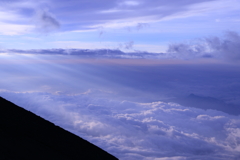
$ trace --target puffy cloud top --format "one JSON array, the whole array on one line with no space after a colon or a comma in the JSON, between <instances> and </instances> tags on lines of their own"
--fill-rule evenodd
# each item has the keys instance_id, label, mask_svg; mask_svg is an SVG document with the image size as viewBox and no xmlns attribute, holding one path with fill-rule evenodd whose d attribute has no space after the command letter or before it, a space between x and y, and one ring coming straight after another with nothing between
<instances>
[{"instance_id":1,"label":"puffy cloud top","mask_svg":"<svg viewBox=\"0 0 240 160\"><path fill-rule=\"evenodd\" d=\"M205 111L200 109L184 107L174 103L155 102L149 103L138 103L127 101L119 101L107 99L101 99L92 97L87 94L77 95L54 95L47 93L25 93L1 92L1 96L10 100L17 104L70 131L78 135L99 146L122 160L133 159L131 160L165 159L204 159L208 160L225 159L236 159L240 157L239 151L240 125L240 120L239 116L233 116L220 112L212 110Z\"/></svg>"}]
</instances>

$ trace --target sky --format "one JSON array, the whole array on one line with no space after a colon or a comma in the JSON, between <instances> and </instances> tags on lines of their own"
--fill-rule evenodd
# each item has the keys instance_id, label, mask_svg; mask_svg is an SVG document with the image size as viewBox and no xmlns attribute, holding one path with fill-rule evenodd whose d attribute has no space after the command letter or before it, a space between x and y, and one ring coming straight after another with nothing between
<instances>
[{"instance_id":1,"label":"sky","mask_svg":"<svg viewBox=\"0 0 240 160\"><path fill-rule=\"evenodd\" d=\"M240 5L238 0L193 0L195 1L183 0L179 1L175 0L161 0L157 1L145 0L128 1L120 0L104 0L100 1L94 0L84 1L70 0L72 1L42 0L37 2L32 0L2 0L0 10L1 13L0 20L1 31L0 46L3 49L43 49L60 48L67 49L71 48L92 49L118 49L129 52L138 51L156 52L157 53L164 52L168 49L168 45L173 43L186 42L201 38L207 38L210 36L223 36L223 32L232 31L239 32L239 22L240 24L239 13Z\"/></svg>"},{"instance_id":2,"label":"sky","mask_svg":"<svg viewBox=\"0 0 240 160\"><path fill-rule=\"evenodd\" d=\"M167 0L151 1L143 0L127 1L121 0L83 1L71 0L67 1L45 0L36 1L30 0L0 0L0 96L44 118L100 147L121 160L193 160L197 159L210 160L227 160L240 158L240 32L239 28L240 18L240 1L234 0Z\"/></svg>"}]
</instances>

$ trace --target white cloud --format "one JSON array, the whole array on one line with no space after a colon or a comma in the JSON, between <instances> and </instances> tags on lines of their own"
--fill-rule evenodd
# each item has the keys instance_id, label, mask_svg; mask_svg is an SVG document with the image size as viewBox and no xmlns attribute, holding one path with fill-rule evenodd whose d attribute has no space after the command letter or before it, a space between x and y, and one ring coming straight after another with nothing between
<instances>
[{"instance_id":1,"label":"white cloud","mask_svg":"<svg viewBox=\"0 0 240 160\"><path fill-rule=\"evenodd\" d=\"M153 159L155 160L185 160L188 158L180 156L175 156L174 157L170 157L158 158Z\"/></svg>"},{"instance_id":2,"label":"white cloud","mask_svg":"<svg viewBox=\"0 0 240 160\"><path fill-rule=\"evenodd\" d=\"M98 42L89 42L73 41L56 41L54 42L50 42L55 46L53 47L64 48L70 48L87 49L94 49L107 48L105 49L113 48L119 44L116 42L106 42L102 43Z\"/></svg>"},{"instance_id":3,"label":"white cloud","mask_svg":"<svg viewBox=\"0 0 240 160\"><path fill-rule=\"evenodd\" d=\"M0 10L0 21L15 21L23 19L24 18L20 16L16 13L8 11Z\"/></svg>"},{"instance_id":4,"label":"white cloud","mask_svg":"<svg viewBox=\"0 0 240 160\"><path fill-rule=\"evenodd\" d=\"M28 33L32 31L34 27L35 26L27 25L12 24L8 23L1 23L0 21L0 34L3 35L20 35Z\"/></svg>"},{"instance_id":5,"label":"white cloud","mask_svg":"<svg viewBox=\"0 0 240 160\"><path fill-rule=\"evenodd\" d=\"M19 9L26 8L24 9L29 8L27 9L32 8L36 8L40 3L46 3L46 1L44 2L44 0L41 0L41 2L40 1L26 0L22 0L8 1L4 1L6 0L0 2L1 6L0 9L4 10L5 9L15 9L13 10Z\"/></svg>"},{"instance_id":6,"label":"white cloud","mask_svg":"<svg viewBox=\"0 0 240 160\"><path fill-rule=\"evenodd\" d=\"M107 9L109 10L104 10L99 12L100 14L103 13L110 13L121 12L123 10L117 9Z\"/></svg>"},{"instance_id":7,"label":"white cloud","mask_svg":"<svg viewBox=\"0 0 240 160\"><path fill-rule=\"evenodd\" d=\"M20 35L25 34L31 32L34 27L35 26L29 25L31 24L19 23L20 22L26 22L27 20L26 18L13 11L6 10L0 9L0 34L3 35Z\"/></svg>"},{"instance_id":8,"label":"white cloud","mask_svg":"<svg viewBox=\"0 0 240 160\"><path fill-rule=\"evenodd\" d=\"M216 1L206 1L202 3L194 4L190 6L192 8L192 12L204 14L206 15L210 13L216 13L221 14L231 11L238 11L240 8L239 6L240 2L235 0L227 0L229 1L222 0L218 0Z\"/></svg>"},{"instance_id":9,"label":"white cloud","mask_svg":"<svg viewBox=\"0 0 240 160\"><path fill-rule=\"evenodd\" d=\"M136 6L140 4L140 2L136 1L123 1L125 2L121 2L120 5L134 6Z\"/></svg>"},{"instance_id":10,"label":"white cloud","mask_svg":"<svg viewBox=\"0 0 240 160\"><path fill-rule=\"evenodd\" d=\"M148 52L146 52L146 55L144 55L144 51L149 51L150 54L150 52L157 53L164 53L167 48L166 46L156 45L158 44L153 45L149 44L137 44L132 41L124 42L118 43L120 42L107 42L109 41L101 42L90 42L72 41L54 41L56 42L51 42L49 43L53 44L54 48L62 48L69 49L73 48L78 49L89 49L89 50L93 49L97 49L114 50L110 53L112 53L113 59L116 55L114 51L115 49L119 49L123 51L129 51L129 49L133 49L135 50L135 53L140 53L135 55L137 56L138 54L138 58L142 57L147 56L147 58L162 58L160 57L167 58L162 56L164 55L153 54L155 55L148 55ZM111 56L109 53L109 58L111 58Z\"/></svg>"}]
</instances>

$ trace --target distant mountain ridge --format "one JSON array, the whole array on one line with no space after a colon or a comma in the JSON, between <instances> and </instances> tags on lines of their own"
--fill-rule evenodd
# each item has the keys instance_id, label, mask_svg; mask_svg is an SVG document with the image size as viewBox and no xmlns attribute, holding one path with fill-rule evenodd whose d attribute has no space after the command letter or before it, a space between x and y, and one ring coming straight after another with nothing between
<instances>
[{"instance_id":1,"label":"distant mountain ridge","mask_svg":"<svg viewBox=\"0 0 240 160\"><path fill-rule=\"evenodd\" d=\"M0 97L0 159L3 160L34 160L38 159L45 160L51 159L52 160L86 160L90 159L97 160L116 160L118 159L100 148L77 136L73 134L34 114Z\"/></svg>"},{"instance_id":2,"label":"distant mountain ridge","mask_svg":"<svg viewBox=\"0 0 240 160\"><path fill-rule=\"evenodd\" d=\"M240 107L232 104L228 104L223 101L216 98L204 96L202 96L196 95L192 93L186 97L180 98L176 98L169 100L167 100L173 102L178 103L181 105L189 107L193 107L203 109L205 110L210 109L221 111L227 113L231 115L240 115Z\"/></svg>"}]
</instances>

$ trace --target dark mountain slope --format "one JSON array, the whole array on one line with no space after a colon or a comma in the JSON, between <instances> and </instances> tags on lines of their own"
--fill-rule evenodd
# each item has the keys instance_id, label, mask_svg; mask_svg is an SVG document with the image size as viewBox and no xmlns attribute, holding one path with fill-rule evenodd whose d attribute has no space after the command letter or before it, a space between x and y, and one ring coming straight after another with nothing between
<instances>
[{"instance_id":1,"label":"dark mountain slope","mask_svg":"<svg viewBox=\"0 0 240 160\"><path fill-rule=\"evenodd\" d=\"M98 147L79 137L73 134L34 114L22 108L17 106L10 102L0 97L0 159L3 160L14 160L18 160L22 159L27 160L34 160L39 159L50 160L86 160L90 159L97 160L113 160L118 159Z\"/></svg>"}]
</instances>

